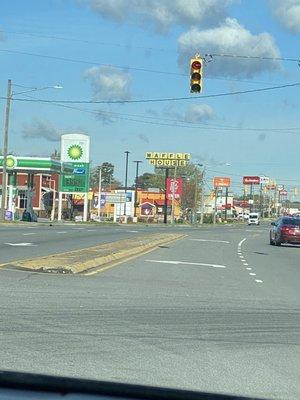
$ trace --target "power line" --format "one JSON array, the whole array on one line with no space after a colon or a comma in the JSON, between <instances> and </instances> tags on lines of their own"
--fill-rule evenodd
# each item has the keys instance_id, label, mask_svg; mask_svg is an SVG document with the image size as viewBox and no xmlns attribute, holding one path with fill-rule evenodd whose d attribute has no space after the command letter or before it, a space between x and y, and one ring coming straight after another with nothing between
<instances>
[{"instance_id":1,"label":"power line","mask_svg":"<svg viewBox=\"0 0 300 400\"><path fill-rule=\"evenodd\" d=\"M300 58L277 57L258 56L244 55L226 54L222 54L213 53L209 54L205 54L205 57L218 57L231 58L250 59L260 60L279 61L296 62L300 63Z\"/></svg>"},{"instance_id":2,"label":"power line","mask_svg":"<svg viewBox=\"0 0 300 400\"><path fill-rule=\"evenodd\" d=\"M138 114L122 113L103 110L92 110L68 105L57 102L53 102L49 103L46 103L46 105L51 105L63 107L69 109L83 112L94 115L99 117L104 116L112 117L117 119L140 123L163 126L167 126L183 128L189 128L201 130L230 131L230 133L237 132L239 135L241 131L260 132L270 132L279 133L283 132L289 134L300 134L296 132L289 132L295 130L299 130L300 132L300 127L268 128L262 128L242 127L230 126L214 124L200 123L195 123L183 120L160 117L149 116L144 114ZM29 95L24 95L25 97L36 100L35 98ZM155 120L153 121L146 121L139 118L150 119ZM166 121L165 123L155 121Z\"/></svg>"},{"instance_id":3,"label":"power line","mask_svg":"<svg viewBox=\"0 0 300 400\"><path fill-rule=\"evenodd\" d=\"M80 59L55 56L46 55L42 54L20 51L7 49L0 49L0 51L13 54L17 54L36 57L50 59L59 61L84 64L89 65L96 65L119 69L124 70L130 70L149 73L170 75L175 76L181 76L188 77L189 75L184 73L174 72L167 70L158 70L140 67L123 66L105 63L101 63L97 61L84 60ZM255 84L271 84L273 83L261 81L246 80L234 78L216 77L211 77L207 76L206 79L213 80L219 80L224 81L244 83Z\"/></svg>"},{"instance_id":4,"label":"power line","mask_svg":"<svg viewBox=\"0 0 300 400\"><path fill-rule=\"evenodd\" d=\"M287 84L256 89L252 89L230 92L226 92L214 94L197 96L176 97L164 98L145 99L125 100L65 100L55 100L35 99L13 98L14 101L26 102L45 103L75 104L121 104L144 103L166 102L173 101L178 101L193 100L211 98L226 97L230 96L246 94L262 92L272 91L280 89L289 88L300 86L300 83L296 82L296 83ZM3 96L0 96L0 99L7 99Z\"/></svg>"}]
</instances>

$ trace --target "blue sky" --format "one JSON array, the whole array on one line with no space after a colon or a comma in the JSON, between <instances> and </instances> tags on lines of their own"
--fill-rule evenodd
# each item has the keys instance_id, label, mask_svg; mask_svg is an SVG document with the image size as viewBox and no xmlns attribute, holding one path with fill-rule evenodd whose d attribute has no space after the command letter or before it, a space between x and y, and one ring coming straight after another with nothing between
<instances>
[{"instance_id":1,"label":"blue sky","mask_svg":"<svg viewBox=\"0 0 300 400\"><path fill-rule=\"evenodd\" d=\"M117 0L46 0L11 1L0 4L0 29L3 33L0 42L0 94L5 97L7 80L11 78L14 84L40 88L60 84L64 89L49 89L26 94L37 99L58 100L123 100L182 97L190 96L188 72L189 58L197 50L202 54L231 54L264 57L299 58L300 0ZM299 87L274 91L225 97L170 102L130 104L71 104L76 110L52 104L21 102L12 103L9 149L20 155L48 155L59 146L59 134L67 132L82 131L91 135L92 145L91 159L95 165L108 160L116 165L116 177L124 180L124 150L131 150L131 160L144 160L145 151L191 152L194 160L207 163L208 179L215 175L231 175L235 191L241 186L241 175L266 174L288 187L300 186L300 156ZM214 57L205 67L203 95L260 88L268 86L300 82L300 69L296 62L284 62L273 60ZM152 171L145 160L141 171ZM27 90L18 86L13 86L14 93ZM36 54L41 56L12 53L8 51ZM134 164L130 169L130 177L134 177ZM3 110L6 101L0 99ZM135 68L141 68L151 71L140 71Z\"/></svg>"}]
</instances>

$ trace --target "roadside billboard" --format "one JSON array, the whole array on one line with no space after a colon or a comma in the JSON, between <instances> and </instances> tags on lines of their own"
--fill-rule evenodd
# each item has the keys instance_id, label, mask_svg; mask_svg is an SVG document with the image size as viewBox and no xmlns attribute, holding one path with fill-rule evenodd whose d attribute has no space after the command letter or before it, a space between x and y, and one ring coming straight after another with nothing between
<instances>
[{"instance_id":1,"label":"roadside billboard","mask_svg":"<svg viewBox=\"0 0 300 400\"><path fill-rule=\"evenodd\" d=\"M213 185L215 188L220 187L230 187L231 183L231 179L228 177L214 177L213 180Z\"/></svg>"},{"instance_id":2,"label":"roadside billboard","mask_svg":"<svg viewBox=\"0 0 300 400\"><path fill-rule=\"evenodd\" d=\"M260 184L269 184L270 180L270 178L265 176L261 176L260 179Z\"/></svg>"},{"instance_id":3,"label":"roadside billboard","mask_svg":"<svg viewBox=\"0 0 300 400\"><path fill-rule=\"evenodd\" d=\"M244 176L243 179L243 183L244 185L248 185L257 184L257 185L261 183L260 177L258 176Z\"/></svg>"}]
</instances>

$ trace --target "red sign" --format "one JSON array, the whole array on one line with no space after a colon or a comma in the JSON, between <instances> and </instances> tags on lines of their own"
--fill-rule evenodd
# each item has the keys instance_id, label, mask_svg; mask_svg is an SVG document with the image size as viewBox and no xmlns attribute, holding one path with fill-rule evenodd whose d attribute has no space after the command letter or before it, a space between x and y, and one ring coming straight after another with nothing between
<instances>
[{"instance_id":1,"label":"red sign","mask_svg":"<svg viewBox=\"0 0 300 400\"><path fill-rule=\"evenodd\" d=\"M246 200L233 200L233 205L237 207L246 208L250 207L249 206L249 202Z\"/></svg>"},{"instance_id":2,"label":"red sign","mask_svg":"<svg viewBox=\"0 0 300 400\"><path fill-rule=\"evenodd\" d=\"M183 190L183 179L180 177L175 179L173 178L168 178L167 181L167 187L166 189L167 193L167 197L170 201L173 197L173 192L174 194L174 199L178 199L181 197Z\"/></svg>"},{"instance_id":3,"label":"red sign","mask_svg":"<svg viewBox=\"0 0 300 400\"><path fill-rule=\"evenodd\" d=\"M258 176L244 176L243 179L243 184L245 185L256 184L260 184L260 177Z\"/></svg>"},{"instance_id":4,"label":"red sign","mask_svg":"<svg viewBox=\"0 0 300 400\"><path fill-rule=\"evenodd\" d=\"M215 188L218 187L229 187L231 183L231 179L228 177L214 177L213 180L213 184Z\"/></svg>"},{"instance_id":5,"label":"red sign","mask_svg":"<svg viewBox=\"0 0 300 400\"><path fill-rule=\"evenodd\" d=\"M284 189L282 190L280 190L279 193L281 196L287 196L288 195L288 191Z\"/></svg>"}]
</instances>

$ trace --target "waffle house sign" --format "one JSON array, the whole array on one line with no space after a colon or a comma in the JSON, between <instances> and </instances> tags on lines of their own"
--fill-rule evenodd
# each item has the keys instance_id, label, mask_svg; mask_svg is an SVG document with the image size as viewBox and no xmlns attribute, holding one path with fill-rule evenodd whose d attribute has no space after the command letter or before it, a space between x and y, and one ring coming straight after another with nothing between
<instances>
[{"instance_id":1,"label":"waffle house sign","mask_svg":"<svg viewBox=\"0 0 300 400\"><path fill-rule=\"evenodd\" d=\"M147 152L145 157L149 162L149 164L154 166L164 168L173 167L177 166L178 167L183 167L187 165L191 157L190 153L167 153L151 152Z\"/></svg>"}]
</instances>

